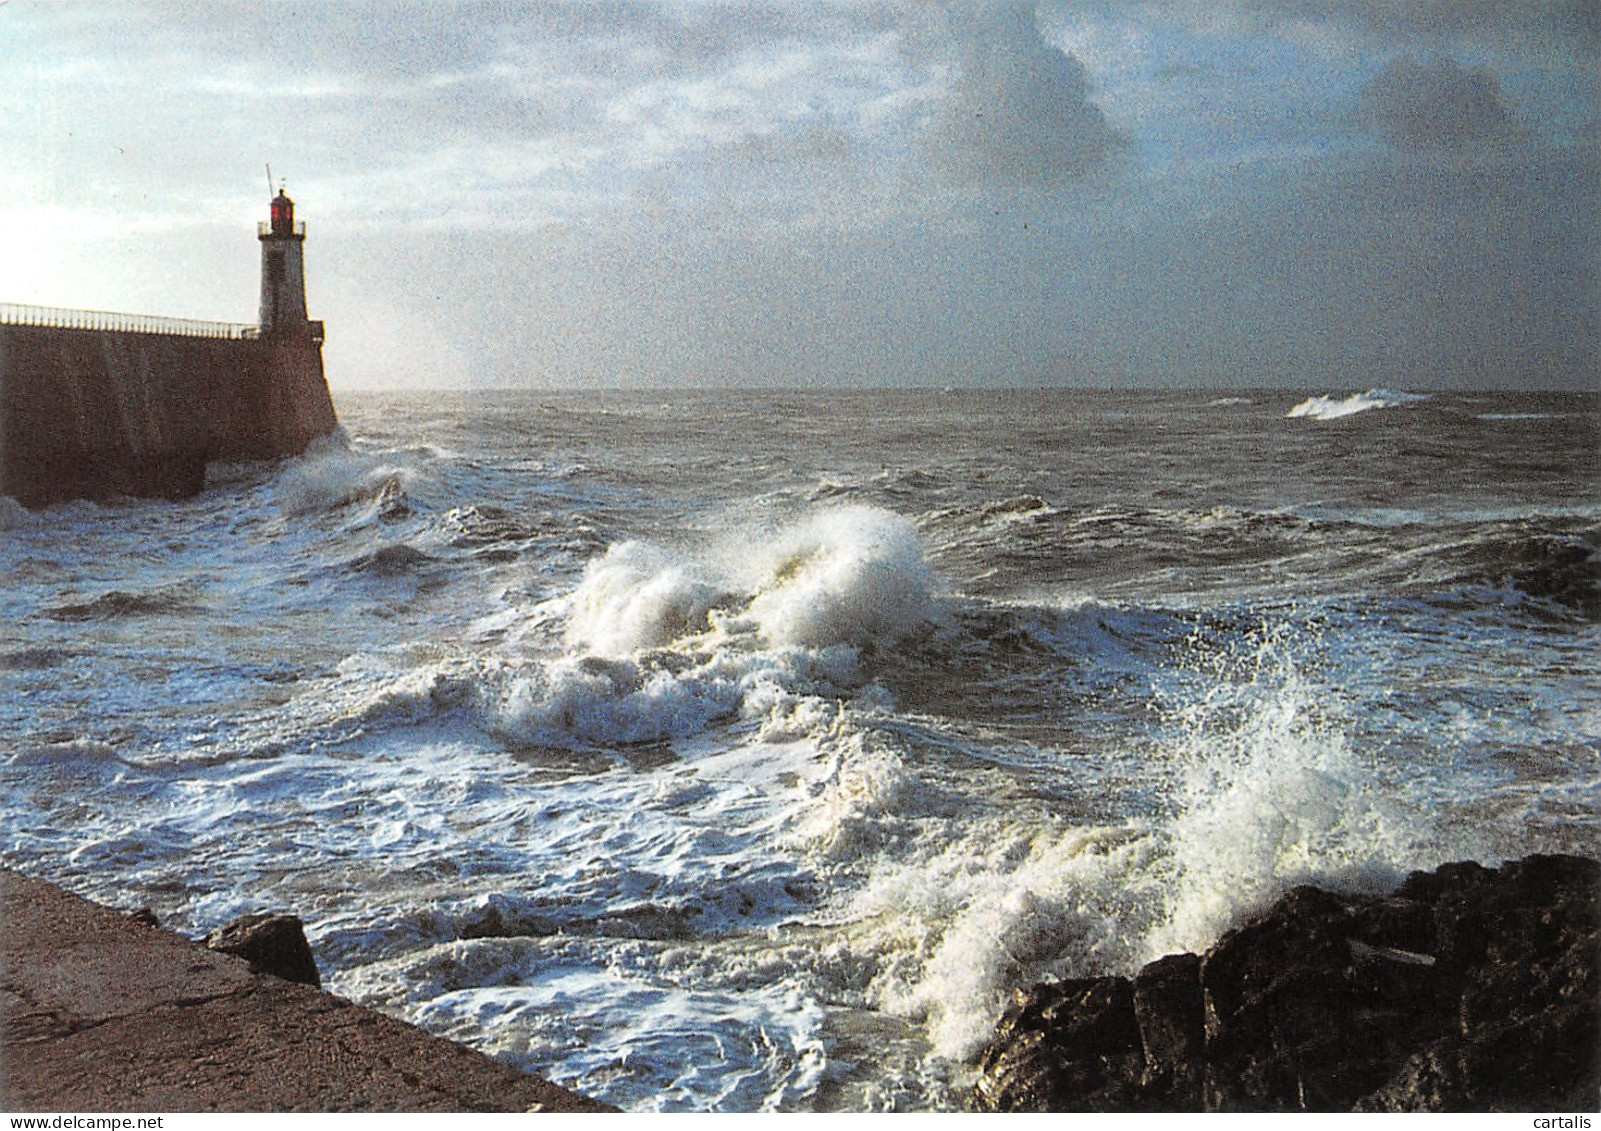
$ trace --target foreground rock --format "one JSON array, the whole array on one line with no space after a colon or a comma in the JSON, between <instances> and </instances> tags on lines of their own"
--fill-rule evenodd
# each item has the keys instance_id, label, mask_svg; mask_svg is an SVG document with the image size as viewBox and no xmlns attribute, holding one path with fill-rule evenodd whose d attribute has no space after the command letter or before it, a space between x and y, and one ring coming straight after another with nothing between
<instances>
[{"instance_id":1,"label":"foreground rock","mask_svg":"<svg viewBox=\"0 0 1601 1131\"><path fill-rule=\"evenodd\" d=\"M259 913L242 917L210 933L204 942L209 949L242 957L256 970L291 981L316 987L320 986L320 975L304 931L303 923L297 916L279 913Z\"/></svg>"},{"instance_id":2,"label":"foreground rock","mask_svg":"<svg viewBox=\"0 0 1601 1131\"><path fill-rule=\"evenodd\" d=\"M1389 898L1340 897L1312 887L1295 888L1265 913L1226 935L1203 956L1174 955L1147 966L1134 979L1107 977L1045 984L1018 995L982 1058L973 1106L985 1111L1595 1111L1601 1101L1601 985L1596 974L1601 863L1570 856L1534 856L1493 870L1465 862L1413 875Z\"/></svg>"},{"instance_id":3,"label":"foreground rock","mask_svg":"<svg viewBox=\"0 0 1601 1131\"><path fill-rule=\"evenodd\" d=\"M4 931L0 1002L4 1015L0 1108L9 1112L384 1111L607 1111L611 1108L319 990L258 971L243 960L158 929L147 915L121 915L38 881L0 870Z\"/></svg>"}]
</instances>

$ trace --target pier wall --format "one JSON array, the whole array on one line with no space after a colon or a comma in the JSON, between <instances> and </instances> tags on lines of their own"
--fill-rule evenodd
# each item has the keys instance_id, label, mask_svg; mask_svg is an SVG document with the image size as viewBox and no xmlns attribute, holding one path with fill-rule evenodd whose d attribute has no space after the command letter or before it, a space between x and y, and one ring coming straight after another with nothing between
<instances>
[{"instance_id":1,"label":"pier wall","mask_svg":"<svg viewBox=\"0 0 1601 1131\"><path fill-rule=\"evenodd\" d=\"M302 453L311 441L338 426L322 366L320 340L308 335L231 339L120 330L0 324L0 492L30 507L77 498L104 499L121 495L181 497L200 491L208 461L276 458Z\"/></svg>"},{"instance_id":2,"label":"pier wall","mask_svg":"<svg viewBox=\"0 0 1601 1131\"><path fill-rule=\"evenodd\" d=\"M0 868L0 1069L0 1110L17 1113L236 1112L609 1112L608 1106L320 990L258 971L244 960L159 929L151 921L88 902L52 885Z\"/></svg>"}]
</instances>

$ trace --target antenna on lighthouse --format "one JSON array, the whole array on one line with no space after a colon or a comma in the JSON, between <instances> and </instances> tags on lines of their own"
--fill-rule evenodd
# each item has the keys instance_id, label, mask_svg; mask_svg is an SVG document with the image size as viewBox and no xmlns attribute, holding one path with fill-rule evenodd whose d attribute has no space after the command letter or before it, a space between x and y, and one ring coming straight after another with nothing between
<instances>
[{"instance_id":1,"label":"antenna on lighthouse","mask_svg":"<svg viewBox=\"0 0 1601 1131\"><path fill-rule=\"evenodd\" d=\"M273 196L273 180L271 172L270 163L266 163L266 169L269 185L269 197Z\"/></svg>"}]
</instances>

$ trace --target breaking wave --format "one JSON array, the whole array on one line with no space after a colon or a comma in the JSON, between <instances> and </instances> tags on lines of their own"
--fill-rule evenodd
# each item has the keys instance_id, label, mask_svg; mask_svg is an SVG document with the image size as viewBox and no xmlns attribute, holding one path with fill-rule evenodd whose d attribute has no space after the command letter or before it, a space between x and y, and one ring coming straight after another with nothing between
<instances>
[{"instance_id":1,"label":"breaking wave","mask_svg":"<svg viewBox=\"0 0 1601 1131\"><path fill-rule=\"evenodd\" d=\"M678 639L711 631L710 612L732 604L736 598L721 586L698 575L701 566L657 546L631 541L612 545L601 558L589 565L567 611L566 639L572 647L601 655L622 656L644 648L665 646Z\"/></svg>"},{"instance_id":2,"label":"breaking wave","mask_svg":"<svg viewBox=\"0 0 1601 1131\"><path fill-rule=\"evenodd\" d=\"M568 614L567 640L571 646L603 655L625 654L714 631L727 636L755 634L764 646L820 649L840 645L866 650L887 646L931 617L933 582L917 532L906 519L868 506L825 512L753 544L731 548L707 561L684 557L633 540L615 546L587 568Z\"/></svg>"},{"instance_id":3,"label":"breaking wave","mask_svg":"<svg viewBox=\"0 0 1601 1131\"><path fill-rule=\"evenodd\" d=\"M275 492L278 509L288 516L313 515L360 503L370 505L385 517L402 517L408 510L405 498L407 471L377 456L352 449L342 435L336 434L314 442L305 455L286 462L276 479Z\"/></svg>"},{"instance_id":4,"label":"breaking wave","mask_svg":"<svg viewBox=\"0 0 1601 1131\"><path fill-rule=\"evenodd\" d=\"M875 657L934 618L933 580L916 533L908 521L871 507L827 512L724 552L693 556L635 540L615 544L586 567L574 592L541 605L534 617L560 631L558 652L502 657L449 656L388 670L381 657L354 657L340 668L346 683L366 688L345 715L365 726L405 724L464 709L479 726L516 746L535 745L574 749L647 742L693 735L722 720L765 717L773 708L802 696L850 696L864 689ZM398 564L410 569L412 554Z\"/></svg>"},{"instance_id":5,"label":"breaking wave","mask_svg":"<svg viewBox=\"0 0 1601 1131\"><path fill-rule=\"evenodd\" d=\"M1119 822L1064 822L1027 805L962 817L900 854L886 854L879 835L879 863L851 909L876 935L875 949L895 954L875 974L870 992L879 1008L923 1022L936 1052L958 1061L979 1053L1013 990L1052 978L1124 973L1171 952L1202 950L1244 916L1263 908L1293 885L1310 882L1351 891L1380 891L1440 853L1421 810L1383 782L1373 762L1352 746L1330 694L1297 671L1292 644L1274 637L1223 664L1228 670L1199 695L1188 694L1166 708L1171 728L1153 756L1176 766L1175 787L1160 812ZM854 779L851 804L834 806L852 820L906 820L920 804L905 772L881 751L864 761ZM918 940L896 948L888 939Z\"/></svg>"},{"instance_id":6,"label":"breaking wave","mask_svg":"<svg viewBox=\"0 0 1601 1131\"><path fill-rule=\"evenodd\" d=\"M1401 407L1429 399L1426 395L1376 388L1363 393L1357 393L1343 399L1336 399L1328 394L1310 397L1296 405L1286 414L1286 418L1307 418L1321 420L1333 420L1375 409Z\"/></svg>"}]
</instances>

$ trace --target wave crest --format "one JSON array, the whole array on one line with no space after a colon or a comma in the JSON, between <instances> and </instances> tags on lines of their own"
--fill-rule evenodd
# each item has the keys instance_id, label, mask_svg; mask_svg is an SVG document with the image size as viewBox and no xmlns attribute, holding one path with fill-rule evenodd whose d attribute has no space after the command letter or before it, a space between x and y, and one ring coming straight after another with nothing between
<instances>
[{"instance_id":1,"label":"wave crest","mask_svg":"<svg viewBox=\"0 0 1601 1131\"><path fill-rule=\"evenodd\" d=\"M276 481L276 499L279 510L286 515L297 516L320 514L358 503L372 503L384 517L401 517L408 509L405 499L406 472L402 468L385 463L377 457L352 450L341 433L313 442L304 455L285 463Z\"/></svg>"},{"instance_id":2,"label":"wave crest","mask_svg":"<svg viewBox=\"0 0 1601 1131\"><path fill-rule=\"evenodd\" d=\"M1327 395L1309 397L1295 406L1286 414L1286 418L1307 418L1321 420L1333 420L1375 409L1400 407L1429 399L1427 395L1379 388L1340 399Z\"/></svg>"},{"instance_id":3,"label":"wave crest","mask_svg":"<svg viewBox=\"0 0 1601 1131\"><path fill-rule=\"evenodd\" d=\"M867 648L892 643L928 621L932 614L933 578L924 558L922 544L911 522L895 514L866 507L855 507L819 515L779 539L768 551L764 577L748 609L764 636L774 644L819 647L842 643Z\"/></svg>"},{"instance_id":4,"label":"wave crest","mask_svg":"<svg viewBox=\"0 0 1601 1131\"><path fill-rule=\"evenodd\" d=\"M727 599L717 586L696 576L694 563L681 560L665 550L635 540L612 545L601 558L589 564L569 608L566 635L569 645L603 655L622 656L711 630L708 613Z\"/></svg>"},{"instance_id":5,"label":"wave crest","mask_svg":"<svg viewBox=\"0 0 1601 1131\"><path fill-rule=\"evenodd\" d=\"M618 544L589 566L568 605L566 638L569 646L602 655L621 656L714 632L727 636L755 633L767 647L821 649L842 644L868 651L891 644L931 619L934 583L913 524L896 514L868 507L853 507L821 513L767 540L716 560L696 561L634 540Z\"/></svg>"},{"instance_id":6,"label":"wave crest","mask_svg":"<svg viewBox=\"0 0 1601 1131\"><path fill-rule=\"evenodd\" d=\"M1011 992L1046 979L1125 973L1170 952L1203 950L1227 929L1301 882L1354 891L1381 891L1411 868L1437 862L1423 808L1386 785L1375 762L1352 749L1330 690L1316 685L1296 666L1302 642L1288 629L1247 644L1240 655L1198 657L1197 681L1162 709L1167 722L1157 757L1175 764L1178 786L1154 812L1106 824L1052 818L1025 799L984 812L960 811L953 821L934 821L918 796L918 822L938 826L938 836L900 835L895 851L879 853L852 910L879 950L892 953L875 975L870 993L883 1010L924 1023L934 1049L951 1060L968 1060L984 1046ZM870 808L885 829L909 787L897 784L893 799ZM896 943L916 938L914 950Z\"/></svg>"}]
</instances>

